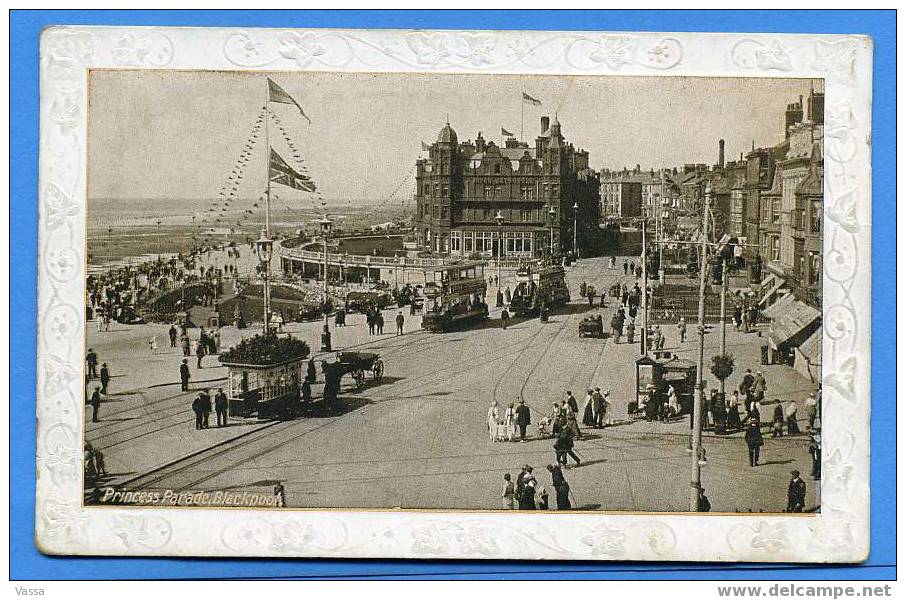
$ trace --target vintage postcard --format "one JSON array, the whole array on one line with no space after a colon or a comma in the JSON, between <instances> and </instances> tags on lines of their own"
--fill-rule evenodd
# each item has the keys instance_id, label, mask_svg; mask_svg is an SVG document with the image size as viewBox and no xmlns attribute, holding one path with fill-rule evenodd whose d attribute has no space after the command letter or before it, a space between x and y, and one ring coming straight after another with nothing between
<instances>
[{"instance_id":1,"label":"vintage postcard","mask_svg":"<svg viewBox=\"0 0 906 600\"><path fill-rule=\"evenodd\" d=\"M42 37L37 542L42 551L57 554L854 562L868 555L871 43L867 38L819 35L168 29L66 27L48 29Z\"/></svg>"}]
</instances>

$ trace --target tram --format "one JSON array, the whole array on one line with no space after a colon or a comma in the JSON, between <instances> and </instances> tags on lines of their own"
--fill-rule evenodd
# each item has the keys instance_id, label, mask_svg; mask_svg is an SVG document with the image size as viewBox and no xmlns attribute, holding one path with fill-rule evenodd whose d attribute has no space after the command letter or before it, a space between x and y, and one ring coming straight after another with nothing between
<instances>
[{"instance_id":1,"label":"tram","mask_svg":"<svg viewBox=\"0 0 906 600\"><path fill-rule=\"evenodd\" d=\"M516 277L517 283L510 306L510 312L520 316L540 315L542 306L552 309L567 304L570 300L570 296L565 279L565 269L559 265L529 265L519 268Z\"/></svg>"},{"instance_id":2,"label":"tram","mask_svg":"<svg viewBox=\"0 0 906 600\"><path fill-rule=\"evenodd\" d=\"M485 299L487 288L484 272L485 262L477 261L461 261L456 263L429 268L425 273L426 283L422 293L425 299L422 323L423 328L432 332L443 332L463 324L482 320L488 318L488 306Z\"/></svg>"}]
</instances>

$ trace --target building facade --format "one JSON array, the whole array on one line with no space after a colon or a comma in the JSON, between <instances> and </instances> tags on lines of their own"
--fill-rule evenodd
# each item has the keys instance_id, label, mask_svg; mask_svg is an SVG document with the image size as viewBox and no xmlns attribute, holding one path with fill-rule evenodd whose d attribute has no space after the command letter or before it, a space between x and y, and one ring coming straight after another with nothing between
<instances>
[{"instance_id":1,"label":"building facade","mask_svg":"<svg viewBox=\"0 0 906 600\"><path fill-rule=\"evenodd\" d=\"M599 221L599 175L589 167L588 153L564 140L559 122L544 117L534 147L510 137L502 147L484 139L480 132L474 141L459 142L457 135L448 122L441 130L435 143L430 146L428 158L417 161L414 225L419 248L439 255L526 257L537 257L573 249L574 236L580 247Z\"/></svg>"}]
</instances>

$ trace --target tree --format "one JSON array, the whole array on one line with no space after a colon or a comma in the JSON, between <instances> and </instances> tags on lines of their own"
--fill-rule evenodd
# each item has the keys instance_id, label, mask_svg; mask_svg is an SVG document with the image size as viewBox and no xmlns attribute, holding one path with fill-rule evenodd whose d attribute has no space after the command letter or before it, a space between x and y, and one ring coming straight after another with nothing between
<instances>
[{"instance_id":1,"label":"tree","mask_svg":"<svg viewBox=\"0 0 906 600\"><path fill-rule=\"evenodd\" d=\"M733 372L735 364L734 358L732 354L727 353L723 355L716 355L712 357L711 373L721 382L725 381Z\"/></svg>"}]
</instances>

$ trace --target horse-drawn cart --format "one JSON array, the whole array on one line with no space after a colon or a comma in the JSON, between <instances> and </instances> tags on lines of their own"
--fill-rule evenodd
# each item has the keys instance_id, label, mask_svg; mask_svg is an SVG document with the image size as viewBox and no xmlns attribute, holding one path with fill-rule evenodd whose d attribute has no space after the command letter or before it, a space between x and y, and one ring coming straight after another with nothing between
<instances>
[{"instance_id":1,"label":"horse-drawn cart","mask_svg":"<svg viewBox=\"0 0 906 600\"><path fill-rule=\"evenodd\" d=\"M599 314L585 317L579 324L579 329L578 334L580 338L586 337L601 338L605 337L603 322L603 317Z\"/></svg>"},{"instance_id":2,"label":"horse-drawn cart","mask_svg":"<svg viewBox=\"0 0 906 600\"><path fill-rule=\"evenodd\" d=\"M366 371L370 371L372 376L373 381L377 382L381 380L384 372L384 364L377 353L363 352L341 352L339 355L339 363L342 368L342 373L351 375L359 387L363 386L366 381Z\"/></svg>"}]
</instances>

